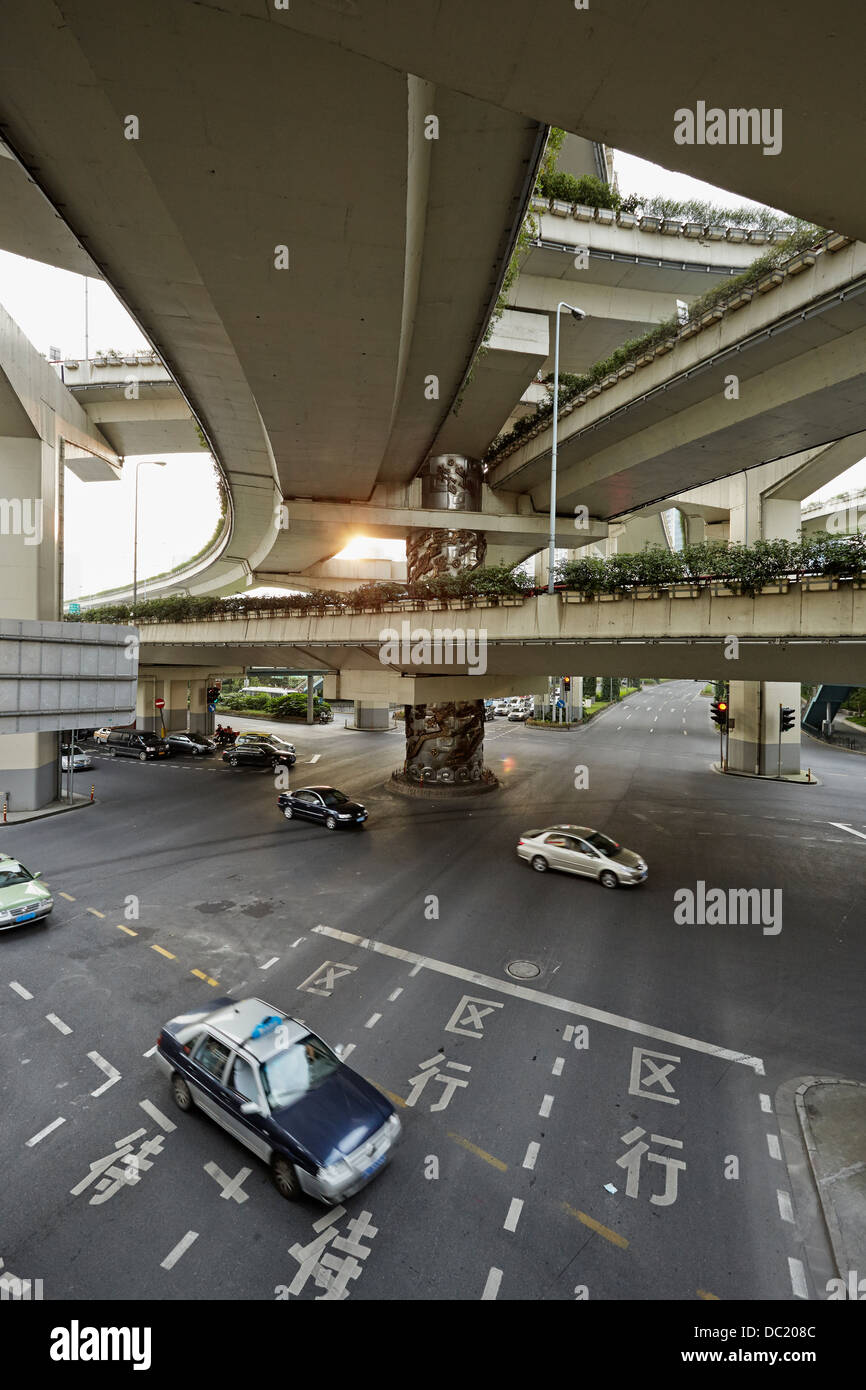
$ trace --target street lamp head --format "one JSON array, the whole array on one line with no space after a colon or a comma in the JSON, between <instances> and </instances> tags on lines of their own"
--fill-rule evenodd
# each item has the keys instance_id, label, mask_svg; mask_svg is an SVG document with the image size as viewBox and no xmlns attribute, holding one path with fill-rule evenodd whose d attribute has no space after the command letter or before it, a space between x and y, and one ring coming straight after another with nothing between
<instances>
[{"instance_id":1,"label":"street lamp head","mask_svg":"<svg viewBox=\"0 0 866 1390\"><path fill-rule=\"evenodd\" d=\"M569 306L572 315L578 322L586 317L586 313L581 309Z\"/></svg>"}]
</instances>

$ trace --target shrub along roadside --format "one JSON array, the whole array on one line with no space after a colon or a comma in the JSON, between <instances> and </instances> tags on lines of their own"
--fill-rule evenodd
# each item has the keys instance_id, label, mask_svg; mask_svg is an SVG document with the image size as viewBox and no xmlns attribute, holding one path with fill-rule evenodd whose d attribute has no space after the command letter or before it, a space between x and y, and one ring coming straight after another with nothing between
<instances>
[{"instance_id":1,"label":"shrub along roadside","mask_svg":"<svg viewBox=\"0 0 866 1390\"><path fill-rule=\"evenodd\" d=\"M660 545L635 554L619 554L604 560L588 555L558 566L554 576L558 585L588 597L604 593L627 592L638 586L659 587L675 583L704 584L713 579L752 596L765 584L804 577L855 578L866 572L866 533L840 537L814 532L796 541L759 541L751 546L701 542L672 553ZM406 585L394 583L367 584L350 593L320 591L316 593L259 597L240 595L224 598L171 596L140 602L134 612L130 604L101 605L67 617L65 621L117 623L178 622L209 618L373 610L381 613L385 604L401 600L434 600L517 597L534 592L533 581L522 572L501 566L453 574Z\"/></svg>"}]
</instances>

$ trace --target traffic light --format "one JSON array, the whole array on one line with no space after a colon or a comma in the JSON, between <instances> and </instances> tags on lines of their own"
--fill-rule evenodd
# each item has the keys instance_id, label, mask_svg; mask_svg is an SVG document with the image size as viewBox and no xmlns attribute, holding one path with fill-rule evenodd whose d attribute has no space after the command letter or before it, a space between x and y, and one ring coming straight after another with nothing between
<instances>
[{"instance_id":1,"label":"traffic light","mask_svg":"<svg viewBox=\"0 0 866 1390\"><path fill-rule=\"evenodd\" d=\"M728 705L726 701L715 699L711 705L711 720L722 731L726 730L728 717Z\"/></svg>"},{"instance_id":2,"label":"traffic light","mask_svg":"<svg viewBox=\"0 0 866 1390\"><path fill-rule=\"evenodd\" d=\"M571 688L571 676L563 676L563 683L564 691L569 692Z\"/></svg>"},{"instance_id":3,"label":"traffic light","mask_svg":"<svg viewBox=\"0 0 866 1390\"><path fill-rule=\"evenodd\" d=\"M216 685L208 688L207 691L207 703L212 704L216 702L220 694L220 686Z\"/></svg>"},{"instance_id":4,"label":"traffic light","mask_svg":"<svg viewBox=\"0 0 866 1390\"><path fill-rule=\"evenodd\" d=\"M790 707L780 706L780 730L783 732L787 731L794 727L795 719L795 710Z\"/></svg>"}]
</instances>

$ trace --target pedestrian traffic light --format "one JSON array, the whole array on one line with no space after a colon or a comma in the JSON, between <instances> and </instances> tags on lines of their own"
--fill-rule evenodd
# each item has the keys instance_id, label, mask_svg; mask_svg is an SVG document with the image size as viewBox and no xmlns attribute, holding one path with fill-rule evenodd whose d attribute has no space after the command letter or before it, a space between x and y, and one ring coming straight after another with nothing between
<instances>
[{"instance_id":1,"label":"pedestrian traffic light","mask_svg":"<svg viewBox=\"0 0 866 1390\"><path fill-rule=\"evenodd\" d=\"M217 700L220 694L220 686L212 686L207 689L207 704L214 704Z\"/></svg>"},{"instance_id":2,"label":"pedestrian traffic light","mask_svg":"<svg viewBox=\"0 0 866 1390\"><path fill-rule=\"evenodd\" d=\"M787 731L794 727L795 719L795 710L790 707L780 706L780 730L783 732Z\"/></svg>"},{"instance_id":3,"label":"pedestrian traffic light","mask_svg":"<svg viewBox=\"0 0 866 1390\"><path fill-rule=\"evenodd\" d=\"M715 699L711 705L711 720L722 731L726 730L728 717L728 705L726 701Z\"/></svg>"}]
</instances>

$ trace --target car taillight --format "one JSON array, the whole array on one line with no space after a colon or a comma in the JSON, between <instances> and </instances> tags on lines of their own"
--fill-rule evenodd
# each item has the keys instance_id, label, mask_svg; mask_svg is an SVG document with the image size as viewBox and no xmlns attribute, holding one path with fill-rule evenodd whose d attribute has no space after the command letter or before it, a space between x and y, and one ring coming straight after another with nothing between
<instances>
[{"instance_id":1,"label":"car taillight","mask_svg":"<svg viewBox=\"0 0 866 1390\"><path fill-rule=\"evenodd\" d=\"M162 1046L163 1040L163 1035L164 1034L160 1033L157 1040L157 1047Z\"/></svg>"}]
</instances>

